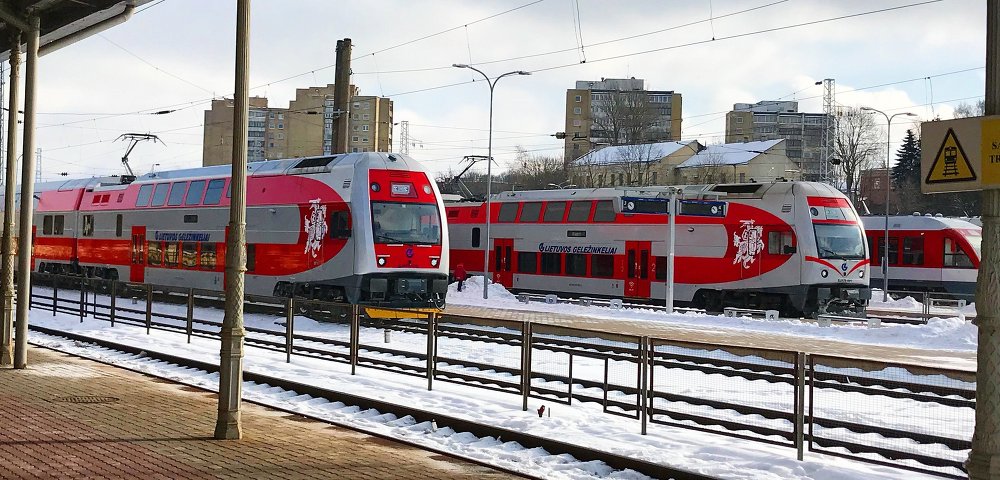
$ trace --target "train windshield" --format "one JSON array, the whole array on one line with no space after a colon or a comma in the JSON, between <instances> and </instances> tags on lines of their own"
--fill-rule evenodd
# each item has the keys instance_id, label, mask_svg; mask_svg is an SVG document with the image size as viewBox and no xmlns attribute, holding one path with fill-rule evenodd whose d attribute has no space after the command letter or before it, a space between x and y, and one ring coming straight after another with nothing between
<instances>
[{"instance_id":1,"label":"train windshield","mask_svg":"<svg viewBox=\"0 0 1000 480\"><path fill-rule=\"evenodd\" d=\"M441 243L441 232L439 211L437 204L380 202L372 202L372 221L374 242L380 244L395 244L399 243L436 245Z\"/></svg>"},{"instance_id":2,"label":"train windshield","mask_svg":"<svg viewBox=\"0 0 1000 480\"><path fill-rule=\"evenodd\" d=\"M864 242L860 229L855 225L829 224L814 224L818 252L820 258L857 259L865 259Z\"/></svg>"}]
</instances>

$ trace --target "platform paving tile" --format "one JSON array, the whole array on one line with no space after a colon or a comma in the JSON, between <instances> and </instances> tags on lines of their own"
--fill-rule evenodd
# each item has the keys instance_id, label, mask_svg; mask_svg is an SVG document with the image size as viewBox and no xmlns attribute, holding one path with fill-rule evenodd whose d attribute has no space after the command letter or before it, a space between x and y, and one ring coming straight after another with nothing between
<instances>
[{"instance_id":1,"label":"platform paving tile","mask_svg":"<svg viewBox=\"0 0 1000 480\"><path fill-rule=\"evenodd\" d=\"M298 416L244 403L242 441L222 441L211 439L218 407L216 395L143 375L33 346L29 351L29 368L22 370L0 368L0 479L121 479L125 478L158 479L467 479L518 478L504 472ZM73 403L77 400L105 401L101 403Z\"/></svg>"}]
</instances>

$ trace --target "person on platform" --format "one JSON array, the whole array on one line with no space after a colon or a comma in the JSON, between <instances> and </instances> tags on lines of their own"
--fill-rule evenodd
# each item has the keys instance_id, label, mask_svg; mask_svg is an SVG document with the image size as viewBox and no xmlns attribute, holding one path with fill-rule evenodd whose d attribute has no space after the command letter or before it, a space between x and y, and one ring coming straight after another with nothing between
<instances>
[{"instance_id":1,"label":"person on platform","mask_svg":"<svg viewBox=\"0 0 1000 480\"><path fill-rule=\"evenodd\" d=\"M455 269L454 276L458 283L457 289L460 293L463 289L464 283L467 277L467 273L465 269L464 264L458 264Z\"/></svg>"}]
</instances>

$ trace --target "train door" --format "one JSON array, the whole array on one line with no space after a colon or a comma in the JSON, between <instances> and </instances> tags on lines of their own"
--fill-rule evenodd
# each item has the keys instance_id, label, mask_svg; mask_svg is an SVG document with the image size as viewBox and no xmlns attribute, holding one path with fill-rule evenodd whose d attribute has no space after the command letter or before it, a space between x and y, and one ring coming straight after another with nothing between
<instances>
[{"instance_id":1,"label":"train door","mask_svg":"<svg viewBox=\"0 0 1000 480\"><path fill-rule=\"evenodd\" d=\"M492 266L494 283L498 283L508 288L512 287L513 239L494 239L493 264Z\"/></svg>"},{"instance_id":2,"label":"train door","mask_svg":"<svg viewBox=\"0 0 1000 480\"><path fill-rule=\"evenodd\" d=\"M140 283L144 282L144 274L146 259L146 226L133 226L131 236L131 257L129 277L129 281Z\"/></svg>"},{"instance_id":3,"label":"train door","mask_svg":"<svg viewBox=\"0 0 1000 480\"><path fill-rule=\"evenodd\" d=\"M651 241L626 241L626 277L624 295L631 298L641 298L645 299L650 297L650 282L653 265L651 261Z\"/></svg>"}]
</instances>

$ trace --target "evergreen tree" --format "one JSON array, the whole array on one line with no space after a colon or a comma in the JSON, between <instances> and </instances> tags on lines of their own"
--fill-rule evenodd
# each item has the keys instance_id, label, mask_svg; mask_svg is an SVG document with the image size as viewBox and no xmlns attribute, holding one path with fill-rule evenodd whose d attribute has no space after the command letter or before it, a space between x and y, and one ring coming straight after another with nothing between
<instances>
[{"instance_id":1,"label":"evergreen tree","mask_svg":"<svg viewBox=\"0 0 1000 480\"><path fill-rule=\"evenodd\" d=\"M920 161L921 151L919 141L912 130L908 130L902 144L897 152L896 159L896 163L892 168L892 178L894 186L898 188L904 185L915 185L919 188L921 180L920 177Z\"/></svg>"}]
</instances>

